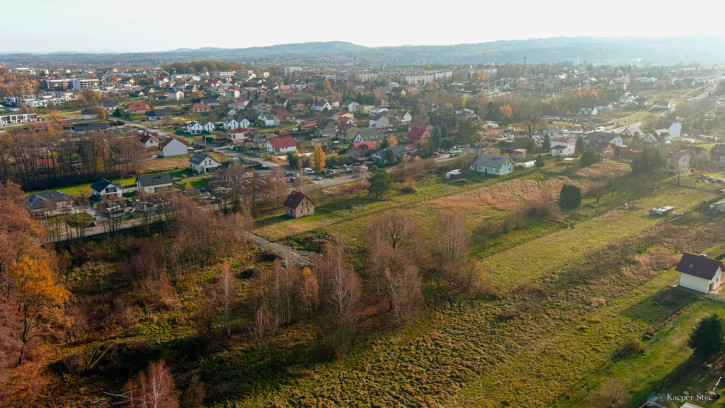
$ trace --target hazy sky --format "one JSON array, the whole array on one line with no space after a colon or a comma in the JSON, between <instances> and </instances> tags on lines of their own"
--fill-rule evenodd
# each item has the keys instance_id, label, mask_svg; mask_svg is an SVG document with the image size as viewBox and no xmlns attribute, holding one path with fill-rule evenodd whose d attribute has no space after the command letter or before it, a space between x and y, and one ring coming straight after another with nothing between
<instances>
[{"instance_id":1,"label":"hazy sky","mask_svg":"<svg viewBox=\"0 0 725 408\"><path fill-rule=\"evenodd\" d=\"M239 0L122 0L0 0L0 52L16 51L31 52L107 50L123 52L167 50L179 48L219 47L236 48L313 41L346 41L367 46L404 45L437 45L562 36L653 37L688 35L725 35L725 25L721 22L725 11L725 2L721 0L611 0L603 1L561 0L374 0L349 2L336 0L275 0L261 1Z\"/></svg>"}]
</instances>

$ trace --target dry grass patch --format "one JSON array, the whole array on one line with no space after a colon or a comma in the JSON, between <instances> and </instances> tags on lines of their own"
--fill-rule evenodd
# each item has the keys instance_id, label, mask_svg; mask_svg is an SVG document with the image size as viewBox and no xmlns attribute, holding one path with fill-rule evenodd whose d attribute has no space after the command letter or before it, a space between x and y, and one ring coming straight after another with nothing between
<instances>
[{"instance_id":1,"label":"dry grass patch","mask_svg":"<svg viewBox=\"0 0 725 408\"><path fill-rule=\"evenodd\" d=\"M588 179L594 179L598 181L607 180L623 176L629 173L632 170L628 164L620 163L609 162L605 163L597 163L579 170L576 174L581 177Z\"/></svg>"}]
</instances>

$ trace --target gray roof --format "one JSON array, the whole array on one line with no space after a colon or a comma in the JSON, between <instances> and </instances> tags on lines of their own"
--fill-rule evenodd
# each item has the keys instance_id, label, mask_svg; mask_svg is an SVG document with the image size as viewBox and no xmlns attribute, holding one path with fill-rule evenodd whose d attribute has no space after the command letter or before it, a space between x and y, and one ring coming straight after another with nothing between
<instances>
[{"instance_id":1,"label":"gray roof","mask_svg":"<svg viewBox=\"0 0 725 408\"><path fill-rule=\"evenodd\" d=\"M35 193L28 197L26 204L29 208L34 209L55 208L57 203L61 202L72 201L72 197L66 193L55 191L44 191L46 192Z\"/></svg>"},{"instance_id":2,"label":"gray roof","mask_svg":"<svg viewBox=\"0 0 725 408\"><path fill-rule=\"evenodd\" d=\"M105 108L116 107L118 106L118 101L112 100L101 100L99 104L100 106Z\"/></svg>"},{"instance_id":3,"label":"gray roof","mask_svg":"<svg viewBox=\"0 0 725 408\"><path fill-rule=\"evenodd\" d=\"M493 168L501 168L504 164L508 162L512 165L514 164L508 156L504 156L493 154L488 153L484 153L479 156L473 161L472 165L479 166L483 166Z\"/></svg>"},{"instance_id":4,"label":"gray roof","mask_svg":"<svg viewBox=\"0 0 725 408\"><path fill-rule=\"evenodd\" d=\"M619 136L618 134L605 132L593 132L586 136L586 140L589 142L596 141L604 141L608 143L611 143L611 141Z\"/></svg>"},{"instance_id":5,"label":"gray roof","mask_svg":"<svg viewBox=\"0 0 725 408\"><path fill-rule=\"evenodd\" d=\"M359 134L363 141L378 141L383 139L383 134L381 130L376 128L365 128L358 131L356 135Z\"/></svg>"},{"instance_id":6,"label":"gray roof","mask_svg":"<svg viewBox=\"0 0 725 408\"><path fill-rule=\"evenodd\" d=\"M213 158L204 153L200 153L198 152L193 155L189 160L190 163L196 165L200 165L205 159L210 158L214 160Z\"/></svg>"},{"instance_id":7,"label":"gray roof","mask_svg":"<svg viewBox=\"0 0 725 408\"><path fill-rule=\"evenodd\" d=\"M149 187L163 185L172 184L173 181L169 173L155 173L151 174L143 175L137 177L136 182L142 187Z\"/></svg>"}]
</instances>

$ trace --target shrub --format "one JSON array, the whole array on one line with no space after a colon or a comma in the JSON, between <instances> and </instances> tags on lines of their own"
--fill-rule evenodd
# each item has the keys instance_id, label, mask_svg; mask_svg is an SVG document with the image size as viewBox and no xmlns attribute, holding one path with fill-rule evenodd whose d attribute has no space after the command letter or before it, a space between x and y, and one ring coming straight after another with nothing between
<instances>
[{"instance_id":1,"label":"shrub","mask_svg":"<svg viewBox=\"0 0 725 408\"><path fill-rule=\"evenodd\" d=\"M634 354L644 353L646 348L644 342L638 337L634 336L630 336L622 346L618 350L617 355L625 357Z\"/></svg>"}]
</instances>

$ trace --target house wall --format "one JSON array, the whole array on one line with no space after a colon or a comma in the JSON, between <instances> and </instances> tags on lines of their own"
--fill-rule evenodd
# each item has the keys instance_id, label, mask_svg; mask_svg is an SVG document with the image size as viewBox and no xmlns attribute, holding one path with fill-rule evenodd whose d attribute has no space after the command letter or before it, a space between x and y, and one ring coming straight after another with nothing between
<instances>
[{"instance_id":1,"label":"house wall","mask_svg":"<svg viewBox=\"0 0 725 408\"><path fill-rule=\"evenodd\" d=\"M286 207L286 213L291 216L295 218L306 216L314 215L314 206L311 202L307 200L303 200L297 208L292 208Z\"/></svg>"},{"instance_id":2,"label":"house wall","mask_svg":"<svg viewBox=\"0 0 725 408\"><path fill-rule=\"evenodd\" d=\"M678 284L683 287L691 289L704 293L708 293L710 290L710 282L714 283L713 289L715 290L720 287L721 275L721 270L718 270L714 277L713 277L712 281L687 274L679 273L679 280Z\"/></svg>"},{"instance_id":3,"label":"house wall","mask_svg":"<svg viewBox=\"0 0 725 408\"><path fill-rule=\"evenodd\" d=\"M173 142L163 147L161 153L163 157L169 157L182 155L186 155L188 152L187 146L182 143L178 142L178 143Z\"/></svg>"}]
</instances>

